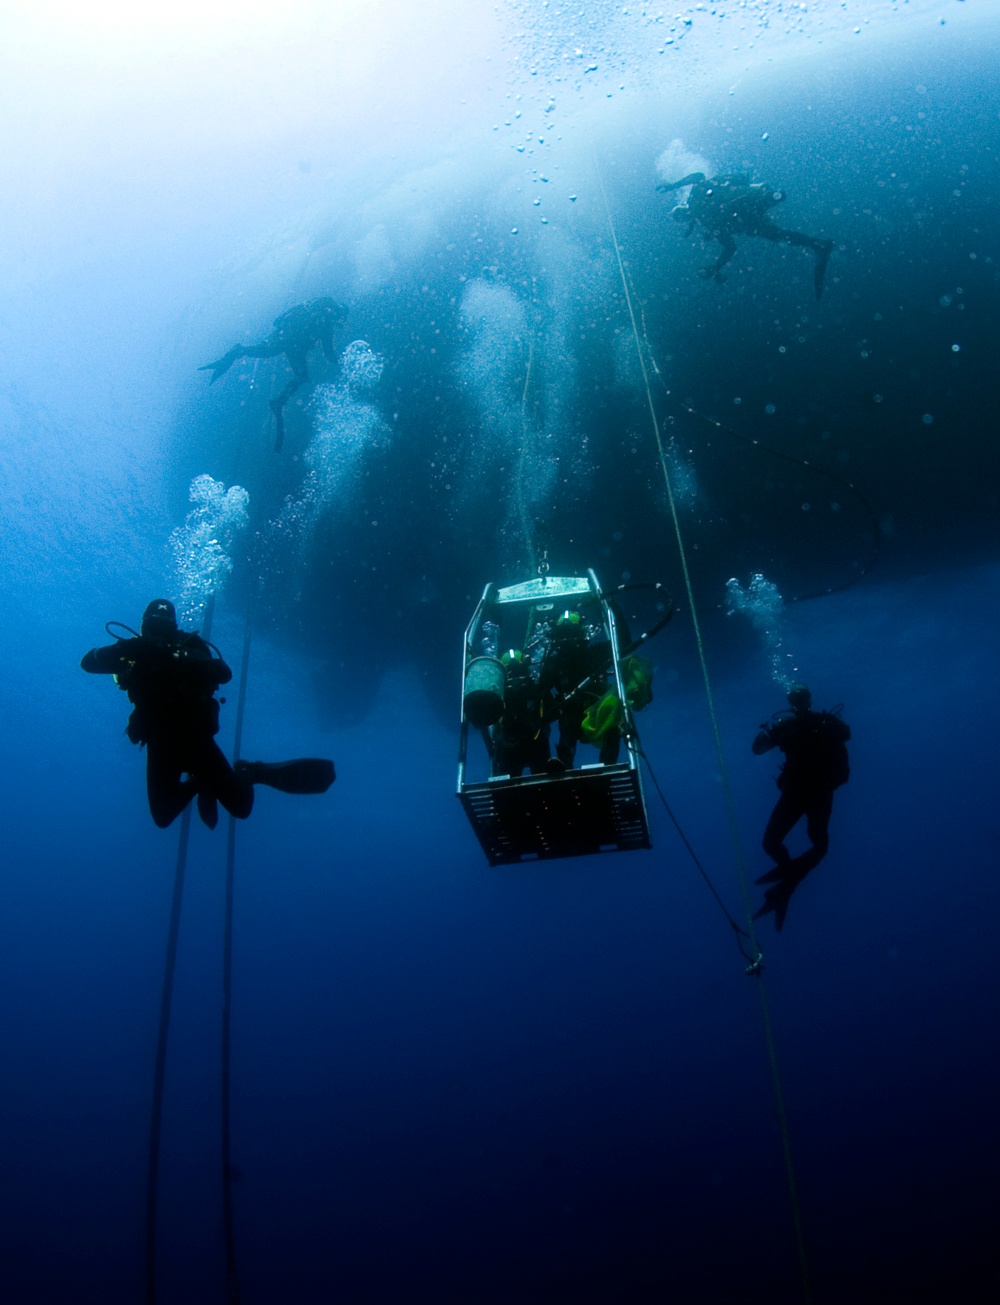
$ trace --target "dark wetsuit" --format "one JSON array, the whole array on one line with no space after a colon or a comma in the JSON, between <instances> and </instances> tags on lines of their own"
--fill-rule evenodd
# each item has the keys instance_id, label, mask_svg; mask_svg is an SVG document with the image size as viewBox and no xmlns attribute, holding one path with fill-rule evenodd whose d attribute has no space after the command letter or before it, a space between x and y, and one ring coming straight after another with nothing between
<instances>
[{"instance_id":1,"label":"dark wetsuit","mask_svg":"<svg viewBox=\"0 0 1000 1305\"><path fill-rule=\"evenodd\" d=\"M518 776L527 768L534 774L545 773L550 757L549 724L551 708L545 694L532 677L528 668L513 661L506 671L503 714L491 732L492 774Z\"/></svg>"},{"instance_id":2,"label":"dark wetsuit","mask_svg":"<svg viewBox=\"0 0 1000 1305\"><path fill-rule=\"evenodd\" d=\"M834 791L850 778L846 744L852 735L849 726L836 715L825 711L797 710L781 714L761 730L753 742L753 752L759 756L777 746L786 757L777 781L781 794L768 822L762 842L764 849L776 863L775 869L757 881L775 884L766 893L763 911L775 909L777 926L781 927L787 902L795 888L827 853L829 842L828 830ZM801 818L806 818L807 833L811 847L793 859L784 845L784 839Z\"/></svg>"},{"instance_id":3,"label":"dark wetsuit","mask_svg":"<svg viewBox=\"0 0 1000 1305\"><path fill-rule=\"evenodd\" d=\"M611 659L610 647L606 642L589 644L580 629L575 637L559 637L558 630L543 659L540 674L540 684L543 691L555 695L559 724L559 736L556 748L557 757L567 769L573 769L577 745L583 734L582 726L586 711L607 693ZM612 729L605 737L600 745L599 760L604 764L615 764L620 750L620 732Z\"/></svg>"},{"instance_id":4,"label":"dark wetsuit","mask_svg":"<svg viewBox=\"0 0 1000 1305\"><path fill-rule=\"evenodd\" d=\"M276 419L277 432L276 451L280 450L284 434L283 410L286 403L298 389L309 381L308 352L318 344L329 362L336 361L333 343L334 333L347 315L347 309L327 297L292 307L276 319L271 333L262 344L249 346L235 345L221 358L198 369L212 371L212 383L227 372L234 362L241 358L270 358L284 354L293 372L292 378L270 405Z\"/></svg>"},{"instance_id":5,"label":"dark wetsuit","mask_svg":"<svg viewBox=\"0 0 1000 1305\"><path fill-rule=\"evenodd\" d=\"M747 235L810 249L816 254L814 287L817 300L821 297L827 264L833 247L833 240L815 238L800 232L782 228L770 217L768 210L785 200L785 193L762 183L752 183L749 174L727 174L708 179L700 172L691 174L677 182L658 186L661 191L675 190L687 185L692 186L688 202L673 211L673 219L686 225L689 236L699 224L706 234L723 246L716 262L701 269L699 274L705 279L721 280L720 271L737 252L735 235Z\"/></svg>"},{"instance_id":6,"label":"dark wetsuit","mask_svg":"<svg viewBox=\"0 0 1000 1305\"><path fill-rule=\"evenodd\" d=\"M115 675L134 706L126 731L130 740L147 748L147 794L153 821L161 828L169 826L197 793L203 820L212 825L217 801L235 818L249 817L255 800L252 782L236 774L214 739L219 723L219 704L214 695L217 688L231 680L233 672L199 635L177 630L174 636L164 639L139 636L89 651L81 661L83 671Z\"/></svg>"}]
</instances>

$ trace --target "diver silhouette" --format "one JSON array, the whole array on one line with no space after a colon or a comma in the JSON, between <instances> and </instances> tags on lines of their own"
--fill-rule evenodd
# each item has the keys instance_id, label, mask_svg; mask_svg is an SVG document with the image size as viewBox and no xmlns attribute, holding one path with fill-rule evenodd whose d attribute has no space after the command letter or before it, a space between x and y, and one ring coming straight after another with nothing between
<instances>
[{"instance_id":1,"label":"diver silhouette","mask_svg":"<svg viewBox=\"0 0 1000 1305\"><path fill-rule=\"evenodd\" d=\"M850 773L846 744L851 736L850 728L835 712L811 711L811 692L805 684L793 684L787 694L792 711L779 713L757 733L752 745L753 753L759 756L777 746L785 757L777 782L781 793L768 822L761 845L777 865L755 882L772 885L765 891L765 900L754 919L773 911L777 930L781 931L792 892L827 853L829 842L828 829L835 789L847 782ZM791 857L783 841L801 818L805 817L810 848L796 858Z\"/></svg>"},{"instance_id":2,"label":"diver silhouette","mask_svg":"<svg viewBox=\"0 0 1000 1305\"><path fill-rule=\"evenodd\" d=\"M147 795L152 818L160 829L169 826L195 796L202 821L210 828L217 826L219 802L236 819L248 818L254 805L254 784L260 783L290 793L323 793L336 778L331 760L307 758L278 763L238 761L233 768L216 743L220 702L214 697L216 689L232 680L232 670L199 634L178 629L173 603L159 598L146 606L139 635L88 651L80 662L84 672L113 675L134 706L125 731L131 743L147 747Z\"/></svg>"},{"instance_id":3,"label":"diver silhouette","mask_svg":"<svg viewBox=\"0 0 1000 1305\"><path fill-rule=\"evenodd\" d=\"M505 670L502 713L488 734L493 775L519 776L526 767L533 774L545 773L550 757L550 722L553 706L532 675L530 667L521 649L509 649L500 658Z\"/></svg>"},{"instance_id":4,"label":"diver silhouette","mask_svg":"<svg viewBox=\"0 0 1000 1305\"><path fill-rule=\"evenodd\" d=\"M283 353L294 374L282 391L270 404L276 423L275 451L280 453L284 435L283 407L296 391L309 381L308 354L313 345L320 345L327 360L333 362L337 359L333 349L333 333L348 316L348 309L327 296L293 307L275 319L272 331L263 343L256 345L235 345L221 358L197 369L212 371L210 384L220 379L239 358L273 358Z\"/></svg>"},{"instance_id":5,"label":"diver silhouette","mask_svg":"<svg viewBox=\"0 0 1000 1305\"><path fill-rule=\"evenodd\" d=\"M703 172L692 172L676 182L658 184L656 190L662 193L692 186L687 203L674 209L671 215L674 220L686 225L688 237L699 225L707 236L723 246L715 262L700 269L699 276L708 280L725 281L721 270L737 252L736 235L745 235L811 249L815 253L814 286L816 300L822 296L826 269L834 244L833 240L817 238L778 226L769 215L769 209L784 201L786 193L763 183L752 183L749 173L724 174L708 180Z\"/></svg>"}]
</instances>

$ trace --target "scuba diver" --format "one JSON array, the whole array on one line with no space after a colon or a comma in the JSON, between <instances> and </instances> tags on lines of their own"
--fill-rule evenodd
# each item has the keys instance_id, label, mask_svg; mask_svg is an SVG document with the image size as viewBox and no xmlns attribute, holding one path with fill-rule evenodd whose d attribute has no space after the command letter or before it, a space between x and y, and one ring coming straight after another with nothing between
<instances>
[{"instance_id":1,"label":"scuba diver","mask_svg":"<svg viewBox=\"0 0 1000 1305\"><path fill-rule=\"evenodd\" d=\"M263 784L287 793L325 793L335 779L333 761L309 758L277 763L237 761L233 768L216 743L220 702L214 696L217 689L232 680L232 671L213 647L196 633L178 629L174 605L166 599L156 599L145 608L138 636L116 639L112 645L95 648L85 654L80 664L84 672L113 675L134 706L125 731L131 743L147 747L147 795L152 818L160 829L169 826L195 796L201 820L210 828L217 826L219 802L236 819L249 817L254 803L254 784Z\"/></svg>"},{"instance_id":2,"label":"scuba diver","mask_svg":"<svg viewBox=\"0 0 1000 1305\"><path fill-rule=\"evenodd\" d=\"M490 731L489 740L493 775L519 776L526 767L532 774L545 774L550 760L550 732L551 704L532 675L530 666L520 649L509 649L500 659L505 668L505 678L502 714Z\"/></svg>"},{"instance_id":3,"label":"scuba diver","mask_svg":"<svg viewBox=\"0 0 1000 1305\"><path fill-rule=\"evenodd\" d=\"M551 774L574 768L576 747L583 734L583 721L587 709L606 694L609 659L605 654L607 644L601 650L589 643L586 627L579 612L566 610L559 616L551 630L550 641L542 657L539 675L540 686L544 693L554 696L559 723L559 734ZM613 728L602 746L600 757L601 763L612 764L617 761L621 734Z\"/></svg>"},{"instance_id":4,"label":"scuba diver","mask_svg":"<svg viewBox=\"0 0 1000 1305\"><path fill-rule=\"evenodd\" d=\"M197 369L212 371L211 384L225 374L239 358L271 358L283 353L293 372L292 378L278 396L269 403L276 420L276 436L275 451L280 453L284 435L283 409L286 403L298 389L309 381L308 353L315 344L320 345L327 360L334 363L333 333L348 317L348 309L331 298L322 297L291 308L274 320L272 332L262 344L249 346L235 345L221 358Z\"/></svg>"},{"instance_id":5,"label":"scuba diver","mask_svg":"<svg viewBox=\"0 0 1000 1305\"><path fill-rule=\"evenodd\" d=\"M598 747L601 764L612 765L618 761L624 710L610 674L612 657L611 646L606 638L591 639L579 611L566 610L560 615L551 631L551 639L542 656L538 683L543 693L553 696L560 725L555 757L548 767L549 773L559 773L574 766L577 743L582 739ZM644 658L633 655L622 658L621 672L627 699L634 710L640 710L651 701L652 665ZM617 613L618 624L624 626L623 618Z\"/></svg>"},{"instance_id":6,"label":"scuba diver","mask_svg":"<svg viewBox=\"0 0 1000 1305\"><path fill-rule=\"evenodd\" d=\"M753 183L747 173L725 174L707 180L703 172L693 172L676 182L657 184L657 191L663 193L691 186L687 203L674 209L671 215L674 220L687 226L687 237L700 225L708 236L723 246L716 262L700 269L699 276L708 280L725 281L721 270L737 252L735 235L747 235L810 249L815 253L814 287L816 300L821 298L827 266L834 244L833 240L817 238L777 226L767 211L785 200L787 194L762 183Z\"/></svg>"},{"instance_id":7,"label":"scuba diver","mask_svg":"<svg viewBox=\"0 0 1000 1305\"><path fill-rule=\"evenodd\" d=\"M781 930L792 893L828 851L828 833L834 790L848 781L850 772L846 744L851 736L850 727L834 712L811 710L811 693L806 685L793 683L787 694L791 712L779 712L760 730L751 747L756 756L778 747L786 757L776 781L781 794L770 817L762 841L763 848L777 865L755 882L767 884L764 905L755 913L755 919L773 910L777 931ZM783 841L801 818L806 818L810 849L793 859Z\"/></svg>"}]
</instances>

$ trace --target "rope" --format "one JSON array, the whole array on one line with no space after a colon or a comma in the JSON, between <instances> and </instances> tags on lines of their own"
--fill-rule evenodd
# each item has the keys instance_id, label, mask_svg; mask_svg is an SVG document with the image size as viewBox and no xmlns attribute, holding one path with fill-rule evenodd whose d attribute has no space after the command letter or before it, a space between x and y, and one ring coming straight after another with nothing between
<instances>
[{"instance_id":1,"label":"rope","mask_svg":"<svg viewBox=\"0 0 1000 1305\"><path fill-rule=\"evenodd\" d=\"M233 1169L231 1161L231 1027L233 916L237 821L230 815L228 819L223 964L223 1002L221 1042L221 1155L223 1190L223 1217L227 1272L227 1288L230 1305L239 1305L240 1293L236 1263L233 1210ZM233 758L234 766L240 757L253 624L253 605L246 616L240 673L240 684L234 733Z\"/></svg>"},{"instance_id":2,"label":"rope","mask_svg":"<svg viewBox=\"0 0 1000 1305\"><path fill-rule=\"evenodd\" d=\"M149 1136L146 1208L145 1267L147 1305L156 1305L156 1235L159 1159L167 1047L187 853L191 821L191 809L189 805L182 814L179 836L163 983L161 993L160 1013Z\"/></svg>"},{"instance_id":3,"label":"rope","mask_svg":"<svg viewBox=\"0 0 1000 1305\"><path fill-rule=\"evenodd\" d=\"M527 405L533 362L533 337L529 342L529 352L521 403L521 437L518 462L516 490L519 519L522 533L529 558L530 571L535 571L537 566L537 554L525 504L524 487L525 464L527 455L528 433Z\"/></svg>"},{"instance_id":4,"label":"rope","mask_svg":"<svg viewBox=\"0 0 1000 1305\"><path fill-rule=\"evenodd\" d=\"M635 732L638 753L646 765L650 779L678 835L703 879L735 933L740 952L748 963L748 974L756 973L762 966L762 954L759 950L751 955L745 947L742 940L748 937L747 933L732 916L715 886L709 877L668 802L656 776L648 757L643 749L637 732Z\"/></svg>"},{"instance_id":5,"label":"rope","mask_svg":"<svg viewBox=\"0 0 1000 1305\"><path fill-rule=\"evenodd\" d=\"M233 1171L231 1145L231 1086L233 926L234 910L237 820L230 814L227 827L223 953L223 1000L220 1048L221 1067L220 1090L220 1155L222 1175L223 1220L228 1300L229 1305L240 1305L240 1287L236 1261L233 1197ZM262 559L270 537L262 530L258 534L253 563L257 576L256 588L250 599L245 619L232 755L234 768L241 756L248 678L256 608L263 591Z\"/></svg>"},{"instance_id":6,"label":"rope","mask_svg":"<svg viewBox=\"0 0 1000 1305\"><path fill-rule=\"evenodd\" d=\"M595 161L595 167L631 323L668 500L688 600L715 743L717 759L724 792L727 816L747 923L746 933L755 956L760 953L756 941L744 862L740 842L731 785L729 779L707 663L704 644L677 510L671 484L667 459L627 277L602 177ZM802 1277L804 1301L810 1305L812 1299L797 1186L792 1160L787 1118L777 1062L773 1031L761 968L753 970L758 983L762 1018L781 1135L786 1172Z\"/></svg>"},{"instance_id":7,"label":"rope","mask_svg":"<svg viewBox=\"0 0 1000 1305\"><path fill-rule=\"evenodd\" d=\"M187 805L181 817L161 999L149 1136L146 1211L145 1268L147 1305L156 1305L156 1235L160 1146L168 1039L172 1002L172 996L191 822L191 806ZM201 636L208 642L214 617L214 593L208 600Z\"/></svg>"},{"instance_id":8,"label":"rope","mask_svg":"<svg viewBox=\"0 0 1000 1305\"><path fill-rule=\"evenodd\" d=\"M181 817L160 1009L149 1136L146 1205L145 1272L147 1305L156 1305L156 1235L160 1149L167 1050L186 865L192 816L190 804ZM235 862L235 820L230 816L228 826L223 970L222 1083L221 1089L223 1194L228 1293L231 1305L238 1305L239 1291L235 1262L232 1209L232 1168L230 1158L230 1033L233 893ZM239 760L252 629L252 606L246 620L234 744L233 761ZM201 636L209 645L214 614L215 594L208 599ZM118 621L106 624L110 636L118 638L108 626L117 625L134 637L136 632ZM236 452L231 483L235 483L242 440ZM303 261L297 280L301 278L307 262ZM254 360L254 384L259 360ZM277 377L272 376L272 391Z\"/></svg>"}]
</instances>

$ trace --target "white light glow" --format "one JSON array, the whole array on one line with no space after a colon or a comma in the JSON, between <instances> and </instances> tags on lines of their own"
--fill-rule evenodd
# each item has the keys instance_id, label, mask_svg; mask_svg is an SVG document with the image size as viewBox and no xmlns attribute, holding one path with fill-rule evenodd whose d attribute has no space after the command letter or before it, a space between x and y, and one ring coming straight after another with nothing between
<instances>
[{"instance_id":1,"label":"white light glow","mask_svg":"<svg viewBox=\"0 0 1000 1305\"><path fill-rule=\"evenodd\" d=\"M278 5L269 0L162 0L157 3L121 0L8 0L2 22L8 44L14 43L28 57L113 62L123 58L194 57L230 50L257 48L268 43L307 37L321 31L324 37L347 35L351 27L385 6L378 0L290 0Z\"/></svg>"}]
</instances>

